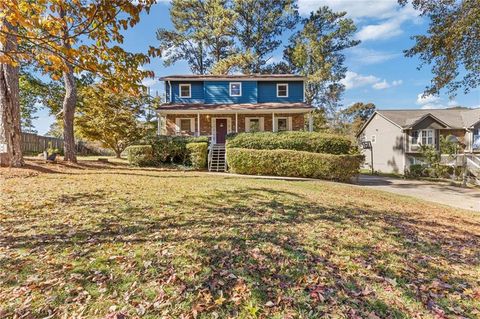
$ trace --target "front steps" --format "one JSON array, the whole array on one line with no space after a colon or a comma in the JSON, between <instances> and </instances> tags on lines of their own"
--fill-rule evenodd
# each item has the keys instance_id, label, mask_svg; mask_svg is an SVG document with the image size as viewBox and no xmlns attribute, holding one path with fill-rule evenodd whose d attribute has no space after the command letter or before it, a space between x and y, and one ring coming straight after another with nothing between
<instances>
[{"instance_id":1,"label":"front steps","mask_svg":"<svg viewBox=\"0 0 480 319\"><path fill-rule=\"evenodd\" d=\"M226 157L226 153L225 144L213 144L211 150L210 148L208 167L209 171L214 172L224 172L227 170Z\"/></svg>"}]
</instances>

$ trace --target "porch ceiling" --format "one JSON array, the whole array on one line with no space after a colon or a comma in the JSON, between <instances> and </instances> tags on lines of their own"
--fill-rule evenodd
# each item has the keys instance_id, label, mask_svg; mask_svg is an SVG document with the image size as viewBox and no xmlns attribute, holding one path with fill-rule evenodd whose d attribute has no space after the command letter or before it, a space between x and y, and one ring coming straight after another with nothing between
<instances>
[{"instance_id":1,"label":"porch ceiling","mask_svg":"<svg viewBox=\"0 0 480 319\"><path fill-rule=\"evenodd\" d=\"M165 104L160 106L157 110L157 112L166 114L179 113L266 113L274 112L277 113L307 113L315 108L305 103L253 103L231 104L204 104L196 103L194 104Z\"/></svg>"}]
</instances>

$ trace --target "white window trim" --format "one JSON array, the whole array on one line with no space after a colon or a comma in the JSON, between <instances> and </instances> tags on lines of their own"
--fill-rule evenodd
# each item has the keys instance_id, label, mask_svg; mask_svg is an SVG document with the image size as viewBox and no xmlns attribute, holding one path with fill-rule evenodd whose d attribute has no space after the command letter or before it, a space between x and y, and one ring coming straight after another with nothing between
<instances>
[{"instance_id":1,"label":"white window trim","mask_svg":"<svg viewBox=\"0 0 480 319\"><path fill-rule=\"evenodd\" d=\"M287 83L277 83L276 88L276 94L277 98L288 98L289 96L289 84ZM279 93L279 86L286 86L286 95L284 96L280 96Z\"/></svg>"},{"instance_id":2,"label":"white window trim","mask_svg":"<svg viewBox=\"0 0 480 319\"><path fill-rule=\"evenodd\" d=\"M428 139L428 131L431 131L432 133L432 144L424 144L427 145L431 145L435 146L436 144L436 134L435 129L423 129L419 130L413 130L411 135L410 136L410 141L411 145L416 145L414 146L423 145L422 140L423 140L422 136L424 131L427 132L427 141ZM413 132L416 131L418 132L417 141L418 142L414 144L413 141Z\"/></svg>"},{"instance_id":3,"label":"white window trim","mask_svg":"<svg viewBox=\"0 0 480 319\"><path fill-rule=\"evenodd\" d=\"M233 133L232 128L232 118L230 117L212 117L211 120L211 125L212 143L215 144L216 142L216 120L219 119L226 119L227 121L227 134L232 133Z\"/></svg>"},{"instance_id":4,"label":"white window trim","mask_svg":"<svg viewBox=\"0 0 480 319\"><path fill-rule=\"evenodd\" d=\"M191 98L191 84L179 84L179 97L182 98ZM187 96L182 95L182 87L188 87L189 89L189 95Z\"/></svg>"},{"instance_id":5,"label":"white window trim","mask_svg":"<svg viewBox=\"0 0 480 319\"><path fill-rule=\"evenodd\" d=\"M177 134L182 132L181 129L181 125L180 127L181 120L190 120L190 129L192 129L188 132L193 133L195 132L195 118L176 118L175 121L175 129Z\"/></svg>"},{"instance_id":6,"label":"white window trim","mask_svg":"<svg viewBox=\"0 0 480 319\"><path fill-rule=\"evenodd\" d=\"M245 132L250 132L250 120L254 119L258 119L259 121L259 131L262 132L264 131L264 117L246 117L245 120Z\"/></svg>"},{"instance_id":7,"label":"white window trim","mask_svg":"<svg viewBox=\"0 0 480 319\"><path fill-rule=\"evenodd\" d=\"M242 82L229 82L229 95L232 97L238 97L242 96ZM240 91L238 95L236 95L232 94L232 85L236 85L234 84L238 84L239 86Z\"/></svg>"},{"instance_id":8,"label":"white window trim","mask_svg":"<svg viewBox=\"0 0 480 319\"><path fill-rule=\"evenodd\" d=\"M276 117L275 120L275 130L276 132L280 131L278 129L279 127L278 122L280 119L284 119L287 120L287 131L291 131L292 129L292 117Z\"/></svg>"}]
</instances>

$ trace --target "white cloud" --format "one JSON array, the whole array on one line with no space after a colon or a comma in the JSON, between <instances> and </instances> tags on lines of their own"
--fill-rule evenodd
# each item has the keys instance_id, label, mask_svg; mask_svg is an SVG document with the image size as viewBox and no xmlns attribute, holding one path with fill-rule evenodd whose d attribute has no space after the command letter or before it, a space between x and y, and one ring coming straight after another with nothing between
<instances>
[{"instance_id":1,"label":"white cloud","mask_svg":"<svg viewBox=\"0 0 480 319\"><path fill-rule=\"evenodd\" d=\"M348 71L346 72L346 76L345 78L341 80L341 84L345 85L346 90L350 89L364 86L369 85L376 83L381 80L377 77L372 75L362 75L352 71Z\"/></svg>"},{"instance_id":2,"label":"white cloud","mask_svg":"<svg viewBox=\"0 0 480 319\"><path fill-rule=\"evenodd\" d=\"M363 26L356 34L356 38L362 41L377 40L382 40L391 38L399 35L403 33L402 24L408 21L412 21L416 23L420 20L419 13L410 6L406 6L399 9L394 10L388 18L382 19L379 23L367 25Z\"/></svg>"},{"instance_id":3,"label":"white cloud","mask_svg":"<svg viewBox=\"0 0 480 319\"><path fill-rule=\"evenodd\" d=\"M417 105L420 105L422 109L437 109L446 108L447 106L443 103L441 98L438 96L432 95L428 95L424 96L424 95L425 94L421 93L417 95L417 99L416 101Z\"/></svg>"},{"instance_id":4,"label":"white cloud","mask_svg":"<svg viewBox=\"0 0 480 319\"><path fill-rule=\"evenodd\" d=\"M380 1L364 0L346 0L342 1L336 0L298 0L299 13L305 16L323 6L328 6L334 11L346 11L349 17L357 19L360 18L384 18L392 15L392 14L398 6L397 0L384 0Z\"/></svg>"},{"instance_id":5,"label":"white cloud","mask_svg":"<svg viewBox=\"0 0 480 319\"><path fill-rule=\"evenodd\" d=\"M349 50L353 61L363 64L375 64L382 63L395 58L402 56L402 53L394 53L381 51L359 47L354 47Z\"/></svg>"},{"instance_id":6,"label":"white cloud","mask_svg":"<svg viewBox=\"0 0 480 319\"><path fill-rule=\"evenodd\" d=\"M374 25L369 25L362 27L356 35L357 39L362 41L375 40L381 40L391 38L398 35L402 34L404 31L400 28L401 22L395 19L391 20L388 20L382 23Z\"/></svg>"},{"instance_id":7,"label":"white cloud","mask_svg":"<svg viewBox=\"0 0 480 319\"><path fill-rule=\"evenodd\" d=\"M401 85L404 82L401 80L395 80L390 83L384 79L385 80L376 83L372 85L372 89L373 88L377 90L380 90L389 88Z\"/></svg>"},{"instance_id":8,"label":"white cloud","mask_svg":"<svg viewBox=\"0 0 480 319\"><path fill-rule=\"evenodd\" d=\"M440 102L440 97L432 95L426 95L425 97L423 93L421 93L417 95L417 98L416 103L419 105L425 105L429 104L436 103Z\"/></svg>"},{"instance_id":9,"label":"white cloud","mask_svg":"<svg viewBox=\"0 0 480 319\"><path fill-rule=\"evenodd\" d=\"M371 87L377 90L387 89L392 87L401 85L404 82L401 80L395 80L389 83L387 80L383 79L383 80L373 75L362 75L352 71L347 71L346 76L342 81L341 79L341 84L343 84L347 90L350 89L371 85Z\"/></svg>"}]
</instances>

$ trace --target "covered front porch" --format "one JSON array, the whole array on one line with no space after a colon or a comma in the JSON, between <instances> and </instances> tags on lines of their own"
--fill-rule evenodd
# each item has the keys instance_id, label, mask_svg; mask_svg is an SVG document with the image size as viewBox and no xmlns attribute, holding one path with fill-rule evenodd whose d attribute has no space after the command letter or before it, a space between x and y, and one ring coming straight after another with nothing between
<instances>
[{"instance_id":1,"label":"covered front porch","mask_svg":"<svg viewBox=\"0 0 480 319\"><path fill-rule=\"evenodd\" d=\"M276 132L283 131L313 130L313 121L311 113L311 107L294 108L288 109L284 108L267 110L263 109L236 109L233 107L230 109L222 109L216 108L212 110L201 110L181 109L169 110L160 108L158 111L159 116L158 125L158 135L175 135L206 136L210 137L212 144L220 144L225 143L226 135L230 133L268 131Z\"/></svg>"}]
</instances>

